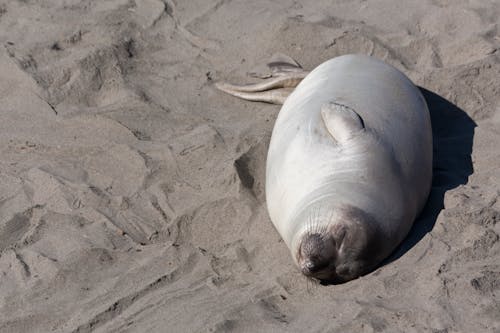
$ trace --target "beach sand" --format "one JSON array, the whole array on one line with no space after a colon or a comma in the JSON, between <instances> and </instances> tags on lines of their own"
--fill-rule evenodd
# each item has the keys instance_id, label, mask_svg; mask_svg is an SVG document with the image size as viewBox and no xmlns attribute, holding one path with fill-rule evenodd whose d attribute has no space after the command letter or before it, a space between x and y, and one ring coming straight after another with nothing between
<instances>
[{"instance_id":1,"label":"beach sand","mask_svg":"<svg viewBox=\"0 0 500 333\"><path fill-rule=\"evenodd\" d=\"M0 332L500 332L500 28L500 4L494 0L353 1L135 0L29 0L0 2ZM398 68L421 87L431 112L434 137L434 179L430 201L408 237L392 257L372 273L343 285L324 286L310 282L297 271L288 249L270 222L265 205L264 183L267 146L280 106L242 101L214 89L215 81L245 82L275 53L288 54L308 70L335 56L350 53L370 54Z\"/></svg>"}]
</instances>

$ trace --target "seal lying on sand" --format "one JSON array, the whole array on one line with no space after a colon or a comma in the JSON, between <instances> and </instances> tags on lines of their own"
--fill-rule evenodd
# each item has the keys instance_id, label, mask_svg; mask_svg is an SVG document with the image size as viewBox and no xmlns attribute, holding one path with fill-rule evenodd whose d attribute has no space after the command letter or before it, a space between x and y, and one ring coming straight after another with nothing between
<instances>
[{"instance_id":1,"label":"seal lying on sand","mask_svg":"<svg viewBox=\"0 0 500 333\"><path fill-rule=\"evenodd\" d=\"M284 102L273 130L266 164L266 190L267 204L271 220L291 251L296 263L304 275L324 281L336 283L351 280L374 269L382 260L388 256L405 237L426 202L431 187L432 171L432 136L429 112L425 101L420 92L406 76L393 67L371 57L360 55L344 55L325 62L308 74L295 64L283 62L279 71L264 83L248 86L219 85L220 89L242 98L277 103ZM294 91L291 87L298 83Z\"/></svg>"}]
</instances>

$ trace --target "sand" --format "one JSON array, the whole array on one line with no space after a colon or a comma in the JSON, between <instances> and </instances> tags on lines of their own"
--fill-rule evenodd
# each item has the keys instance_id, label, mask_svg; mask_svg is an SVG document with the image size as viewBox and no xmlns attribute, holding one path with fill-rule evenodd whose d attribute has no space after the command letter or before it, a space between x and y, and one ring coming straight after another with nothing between
<instances>
[{"instance_id":1,"label":"sand","mask_svg":"<svg viewBox=\"0 0 500 333\"><path fill-rule=\"evenodd\" d=\"M353 1L133 0L29 0L0 2L0 332L486 332L500 332L500 84L500 4L494 0ZM292 57L308 70L330 58L347 53L365 53L382 59L403 71L423 90L431 111L435 147L434 180L429 202L410 235L394 255L372 273L343 285L321 286L303 278L293 264L290 253L271 224L265 207L264 174L267 147L279 106L238 100L215 90L214 81L251 82L266 60L279 51Z\"/></svg>"}]
</instances>

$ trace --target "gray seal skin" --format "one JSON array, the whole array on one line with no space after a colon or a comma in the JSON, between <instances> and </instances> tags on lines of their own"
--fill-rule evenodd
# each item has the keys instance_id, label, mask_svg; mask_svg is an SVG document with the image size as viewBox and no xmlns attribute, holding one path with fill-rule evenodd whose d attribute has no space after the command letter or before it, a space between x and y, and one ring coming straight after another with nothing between
<instances>
[{"instance_id":1,"label":"gray seal skin","mask_svg":"<svg viewBox=\"0 0 500 333\"><path fill-rule=\"evenodd\" d=\"M413 223L425 204L430 191L432 176L432 136L430 118L426 103L420 92L406 76L388 64L364 55L344 55L325 62L308 74L285 100L273 130L266 164L266 199L270 218L290 250L295 262L303 274L309 277L333 283L349 281L372 270L398 246L408 233Z\"/></svg>"}]
</instances>

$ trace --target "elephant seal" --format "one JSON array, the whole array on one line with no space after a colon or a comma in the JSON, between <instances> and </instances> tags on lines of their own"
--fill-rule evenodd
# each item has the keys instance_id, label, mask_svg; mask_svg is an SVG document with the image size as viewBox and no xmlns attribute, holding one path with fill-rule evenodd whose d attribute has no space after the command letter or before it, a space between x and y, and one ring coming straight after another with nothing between
<instances>
[{"instance_id":1,"label":"elephant seal","mask_svg":"<svg viewBox=\"0 0 500 333\"><path fill-rule=\"evenodd\" d=\"M432 136L429 112L425 100L417 87L402 73L386 63L364 55L345 55L324 62L307 75L285 99L273 129L266 165L266 201L271 220L290 250L296 264L304 275L326 282L337 283L351 280L371 271L396 248L405 237L425 204L430 191L432 176ZM257 92L261 97L252 99L274 102L279 94L270 99ZM298 71L281 75L283 81L290 82L288 75L297 76ZM237 86L224 86L226 92L232 93ZM285 85L274 84L272 88L291 89ZM248 85L245 94L252 90Z\"/></svg>"}]
</instances>

